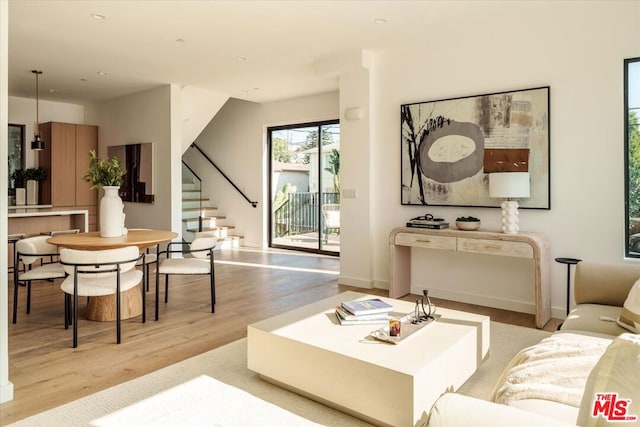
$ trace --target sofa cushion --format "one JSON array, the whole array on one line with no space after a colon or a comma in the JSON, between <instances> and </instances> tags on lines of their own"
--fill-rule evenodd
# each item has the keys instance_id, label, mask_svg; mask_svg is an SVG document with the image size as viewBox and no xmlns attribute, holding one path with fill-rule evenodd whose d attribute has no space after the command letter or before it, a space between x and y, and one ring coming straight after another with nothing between
<instances>
[{"instance_id":1,"label":"sofa cushion","mask_svg":"<svg viewBox=\"0 0 640 427\"><path fill-rule=\"evenodd\" d=\"M625 332L627 332L616 323L616 319L620 316L622 310L622 306L613 306L597 304L580 304L571 311L563 323L561 329L563 332L568 331L574 331L580 333L585 331L613 337Z\"/></svg>"},{"instance_id":2,"label":"sofa cushion","mask_svg":"<svg viewBox=\"0 0 640 427\"><path fill-rule=\"evenodd\" d=\"M516 401L510 403L509 406L513 408L517 408L525 411L545 416L558 421L575 425L578 416L579 408L577 407L553 401L541 399L525 399Z\"/></svg>"},{"instance_id":3,"label":"sofa cushion","mask_svg":"<svg viewBox=\"0 0 640 427\"><path fill-rule=\"evenodd\" d=\"M617 320L617 324L622 327L636 334L640 334L640 280L638 280L630 290L620 314Z\"/></svg>"},{"instance_id":4,"label":"sofa cushion","mask_svg":"<svg viewBox=\"0 0 640 427\"><path fill-rule=\"evenodd\" d=\"M631 419L623 417L636 417L633 426L640 422L640 358L640 335L625 333L614 339L588 377L579 411L578 425L588 427L596 427L608 425L610 421L616 422L625 421L622 425L630 425Z\"/></svg>"}]
</instances>

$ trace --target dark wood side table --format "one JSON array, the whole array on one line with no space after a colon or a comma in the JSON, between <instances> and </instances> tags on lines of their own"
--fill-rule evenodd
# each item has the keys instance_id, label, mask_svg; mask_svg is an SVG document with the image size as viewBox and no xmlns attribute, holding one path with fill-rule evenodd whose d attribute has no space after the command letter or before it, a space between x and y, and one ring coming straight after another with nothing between
<instances>
[{"instance_id":1,"label":"dark wood side table","mask_svg":"<svg viewBox=\"0 0 640 427\"><path fill-rule=\"evenodd\" d=\"M566 264L567 266L567 289L566 312L568 316L570 309L570 297L571 293L570 288L570 278L571 266L577 264L583 260L580 259L563 257L559 257L554 260L559 263Z\"/></svg>"}]
</instances>

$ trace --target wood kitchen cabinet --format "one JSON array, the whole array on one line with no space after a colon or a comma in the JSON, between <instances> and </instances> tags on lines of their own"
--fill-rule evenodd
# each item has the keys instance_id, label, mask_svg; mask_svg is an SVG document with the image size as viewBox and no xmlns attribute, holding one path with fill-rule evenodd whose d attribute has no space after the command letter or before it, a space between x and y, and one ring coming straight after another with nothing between
<instances>
[{"instance_id":1,"label":"wood kitchen cabinet","mask_svg":"<svg viewBox=\"0 0 640 427\"><path fill-rule=\"evenodd\" d=\"M89 210L89 231L97 231L97 212L98 190L90 188L90 184L82 179L88 168L90 150L98 150L98 126L55 122L47 122L39 126L41 136L45 142L45 149L39 152L39 166L43 167L47 174L47 179L41 183L41 197L40 204L50 204L54 207L74 207Z\"/></svg>"}]
</instances>

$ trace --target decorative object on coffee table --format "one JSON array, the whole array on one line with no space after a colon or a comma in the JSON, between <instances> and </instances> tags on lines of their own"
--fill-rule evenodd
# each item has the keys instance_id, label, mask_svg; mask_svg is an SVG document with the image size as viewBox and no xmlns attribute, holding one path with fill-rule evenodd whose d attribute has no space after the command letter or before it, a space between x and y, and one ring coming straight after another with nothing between
<instances>
[{"instance_id":1,"label":"decorative object on coffee table","mask_svg":"<svg viewBox=\"0 0 640 427\"><path fill-rule=\"evenodd\" d=\"M122 183L125 172L123 167L119 160L115 156L110 160L103 160L99 159L95 150L89 152L90 159L89 168L83 179L91 184L91 188L103 188L105 193L100 202L99 209L99 225L101 237L118 237L123 235L125 230L124 223L123 203L118 194L118 190Z\"/></svg>"}]
</instances>

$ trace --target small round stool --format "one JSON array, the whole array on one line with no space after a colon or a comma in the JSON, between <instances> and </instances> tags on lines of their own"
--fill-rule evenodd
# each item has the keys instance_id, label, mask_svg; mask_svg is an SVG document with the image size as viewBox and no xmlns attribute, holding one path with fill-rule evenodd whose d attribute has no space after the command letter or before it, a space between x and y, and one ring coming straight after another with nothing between
<instances>
[{"instance_id":1,"label":"small round stool","mask_svg":"<svg viewBox=\"0 0 640 427\"><path fill-rule=\"evenodd\" d=\"M563 257L559 257L554 260L559 263L566 264L567 266L567 293L566 312L568 316L570 309L570 277L571 265L575 265L582 261L581 259Z\"/></svg>"}]
</instances>

